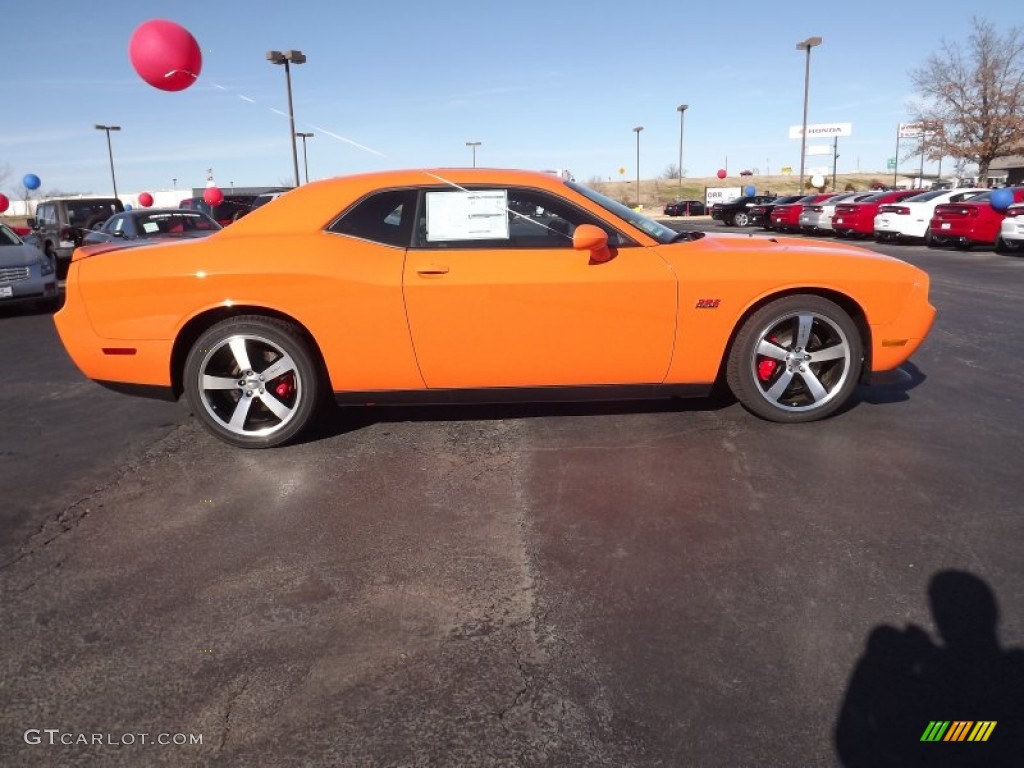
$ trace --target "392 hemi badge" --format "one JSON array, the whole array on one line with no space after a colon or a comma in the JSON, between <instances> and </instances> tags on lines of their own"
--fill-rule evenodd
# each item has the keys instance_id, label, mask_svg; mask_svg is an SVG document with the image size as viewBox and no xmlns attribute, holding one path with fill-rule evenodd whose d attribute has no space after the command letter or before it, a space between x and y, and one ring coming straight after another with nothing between
<instances>
[{"instance_id":1,"label":"392 hemi badge","mask_svg":"<svg viewBox=\"0 0 1024 768\"><path fill-rule=\"evenodd\" d=\"M695 308L698 309L714 309L719 307L720 303L720 299L716 298L703 298L697 300Z\"/></svg>"}]
</instances>

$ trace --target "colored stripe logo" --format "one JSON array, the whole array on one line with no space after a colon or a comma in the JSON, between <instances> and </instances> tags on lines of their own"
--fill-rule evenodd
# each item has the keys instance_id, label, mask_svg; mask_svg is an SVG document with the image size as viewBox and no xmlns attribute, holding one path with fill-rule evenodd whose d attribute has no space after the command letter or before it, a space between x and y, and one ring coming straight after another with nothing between
<instances>
[{"instance_id":1,"label":"colored stripe logo","mask_svg":"<svg viewBox=\"0 0 1024 768\"><path fill-rule=\"evenodd\" d=\"M988 741L998 721L930 721L919 741L937 742L935 741L961 742L965 741L978 742Z\"/></svg>"}]
</instances>

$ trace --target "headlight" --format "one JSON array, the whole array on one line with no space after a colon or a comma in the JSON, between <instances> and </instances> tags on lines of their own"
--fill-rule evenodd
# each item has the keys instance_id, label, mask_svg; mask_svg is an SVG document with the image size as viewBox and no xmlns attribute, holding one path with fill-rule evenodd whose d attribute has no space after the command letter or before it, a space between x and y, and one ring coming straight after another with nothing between
<instances>
[{"instance_id":1,"label":"headlight","mask_svg":"<svg viewBox=\"0 0 1024 768\"><path fill-rule=\"evenodd\" d=\"M55 270L52 260L44 255L40 260L41 274L45 276L46 275L52 274Z\"/></svg>"}]
</instances>

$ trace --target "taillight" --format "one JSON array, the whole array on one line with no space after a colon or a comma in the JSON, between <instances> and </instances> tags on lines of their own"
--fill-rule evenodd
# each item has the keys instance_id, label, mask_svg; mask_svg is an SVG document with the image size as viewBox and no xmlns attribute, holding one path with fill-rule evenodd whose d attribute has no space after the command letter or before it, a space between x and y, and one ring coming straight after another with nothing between
<instances>
[{"instance_id":1,"label":"taillight","mask_svg":"<svg viewBox=\"0 0 1024 768\"><path fill-rule=\"evenodd\" d=\"M879 209L879 213L892 213L900 215L910 215L910 209L904 206L892 205L882 205Z\"/></svg>"},{"instance_id":2,"label":"taillight","mask_svg":"<svg viewBox=\"0 0 1024 768\"><path fill-rule=\"evenodd\" d=\"M1018 209L1010 208L1005 211L1005 216L1012 218L1017 216L1024 215L1024 209Z\"/></svg>"},{"instance_id":3,"label":"taillight","mask_svg":"<svg viewBox=\"0 0 1024 768\"><path fill-rule=\"evenodd\" d=\"M823 213L824 207L822 206L812 206L811 208L811 212L819 213Z\"/></svg>"},{"instance_id":4,"label":"taillight","mask_svg":"<svg viewBox=\"0 0 1024 768\"><path fill-rule=\"evenodd\" d=\"M60 239L65 240L71 240L75 239L75 232L74 228L68 227L62 227L59 235Z\"/></svg>"}]
</instances>

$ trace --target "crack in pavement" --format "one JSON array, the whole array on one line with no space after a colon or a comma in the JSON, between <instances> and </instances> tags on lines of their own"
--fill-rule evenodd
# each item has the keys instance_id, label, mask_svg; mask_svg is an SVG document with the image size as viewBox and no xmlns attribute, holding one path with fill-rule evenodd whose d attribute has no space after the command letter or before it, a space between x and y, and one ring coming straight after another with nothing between
<instances>
[{"instance_id":1,"label":"crack in pavement","mask_svg":"<svg viewBox=\"0 0 1024 768\"><path fill-rule=\"evenodd\" d=\"M224 748L228 737L231 731L231 719L236 703L246 691L251 681L249 677L245 675L241 686L237 692L231 695L226 704L223 719L223 731L221 735L221 739L217 749L218 755Z\"/></svg>"}]
</instances>

